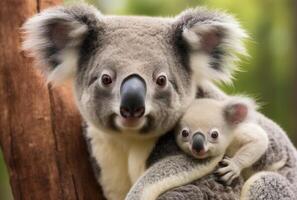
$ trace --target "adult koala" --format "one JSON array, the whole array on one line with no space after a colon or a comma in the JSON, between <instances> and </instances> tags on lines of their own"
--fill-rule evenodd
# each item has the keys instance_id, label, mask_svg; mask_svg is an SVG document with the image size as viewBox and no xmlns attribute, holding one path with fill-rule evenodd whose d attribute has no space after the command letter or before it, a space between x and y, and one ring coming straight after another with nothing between
<instances>
[{"instance_id":1,"label":"adult koala","mask_svg":"<svg viewBox=\"0 0 297 200\"><path fill-rule=\"evenodd\" d=\"M57 83L72 78L78 107L88 126L87 135L95 165L99 170L97 175L107 198L113 200L124 199L130 188L145 171L154 173L146 173L137 183L145 184L152 179L161 178L168 166L172 175L179 170L186 173L193 164L191 160L186 158L177 149L170 131L197 94L201 97L229 98L211 83L214 81L229 81L234 68L232 64L236 59L236 53L245 53L241 40L246 36L244 32L233 18L225 14L204 9L187 10L175 18L128 17L124 16L103 16L95 8L85 5L69 7L57 7L46 10L30 19L24 26L26 34L24 46L37 60L50 81ZM268 133L273 145L263 160L263 164L271 164L284 158L286 162L279 173L264 174L255 179L247 191L248 198L267 199L273 193L288 195L294 195L290 182L296 181L296 150L279 127L259 114L259 123ZM235 187L231 188L221 186L211 175L202 180L171 190L159 197L161 199L187 199L206 198L237 199L239 190ZM274 180L273 184L260 184L268 180Z\"/></svg>"}]
</instances>

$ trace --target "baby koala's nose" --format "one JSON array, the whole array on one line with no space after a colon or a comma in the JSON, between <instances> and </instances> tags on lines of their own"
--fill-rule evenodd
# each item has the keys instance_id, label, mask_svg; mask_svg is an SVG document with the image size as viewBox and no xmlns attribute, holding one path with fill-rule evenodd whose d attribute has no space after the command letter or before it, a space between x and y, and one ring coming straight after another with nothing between
<instances>
[{"instance_id":1,"label":"baby koala's nose","mask_svg":"<svg viewBox=\"0 0 297 200\"><path fill-rule=\"evenodd\" d=\"M200 132L196 132L193 136L192 145L192 149L196 151L196 152L200 152L204 150L205 136Z\"/></svg>"}]
</instances>

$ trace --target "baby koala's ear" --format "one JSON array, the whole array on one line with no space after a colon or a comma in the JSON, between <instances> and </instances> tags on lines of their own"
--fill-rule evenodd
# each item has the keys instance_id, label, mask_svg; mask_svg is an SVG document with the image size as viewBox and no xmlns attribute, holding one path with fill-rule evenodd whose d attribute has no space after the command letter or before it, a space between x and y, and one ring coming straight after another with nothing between
<instances>
[{"instance_id":1,"label":"baby koala's ear","mask_svg":"<svg viewBox=\"0 0 297 200\"><path fill-rule=\"evenodd\" d=\"M255 111L256 111L257 107L255 103L252 99L244 97L231 97L231 99L227 100L226 104L224 107L224 112L223 112L225 120L226 120L228 124L233 125L239 124L240 123L244 121Z\"/></svg>"}]
</instances>

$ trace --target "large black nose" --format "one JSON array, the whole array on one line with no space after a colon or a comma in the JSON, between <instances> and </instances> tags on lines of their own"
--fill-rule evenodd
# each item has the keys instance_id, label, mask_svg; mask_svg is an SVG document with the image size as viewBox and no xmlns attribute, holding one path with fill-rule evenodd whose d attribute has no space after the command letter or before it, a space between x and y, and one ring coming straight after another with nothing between
<instances>
[{"instance_id":1,"label":"large black nose","mask_svg":"<svg viewBox=\"0 0 297 200\"><path fill-rule=\"evenodd\" d=\"M120 93L121 97L120 112L121 116L125 118L139 118L143 116L145 112L145 106L146 86L145 82L139 75L133 74L135 75L131 75L124 79L121 86Z\"/></svg>"},{"instance_id":2,"label":"large black nose","mask_svg":"<svg viewBox=\"0 0 297 200\"><path fill-rule=\"evenodd\" d=\"M202 151L203 149L204 151L205 136L200 132L198 132L193 135L192 146L193 150L197 151L198 152Z\"/></svg>"}]
</instances>

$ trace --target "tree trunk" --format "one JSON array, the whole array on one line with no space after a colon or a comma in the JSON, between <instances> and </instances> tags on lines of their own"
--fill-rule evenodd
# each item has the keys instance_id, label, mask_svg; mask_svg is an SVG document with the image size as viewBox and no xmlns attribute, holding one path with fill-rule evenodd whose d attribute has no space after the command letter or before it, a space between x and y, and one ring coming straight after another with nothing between
<instances>
[{"instance_id":1,"label":"tree trunk","mask_svg":"<svg viewBox=\"0 0 297 200\"><path fill-rule=\"evenodd\" d=\"M71 95L71 88L66 86L52 89L50 86L46 86L42 77L32 66L32 60L25 57L23 52L20 51L21 42L20 31L19 29L26 19L36 13L41 9L60 3L60 0L0 0L0 36L0 142L9 173L13 195L15 200L24 199L50 199L54 200L63 199L103 199L100 188L97 184L92 172L88 157L86 145L82 135L81 120Z\"/></svg>"}]
</instances>

